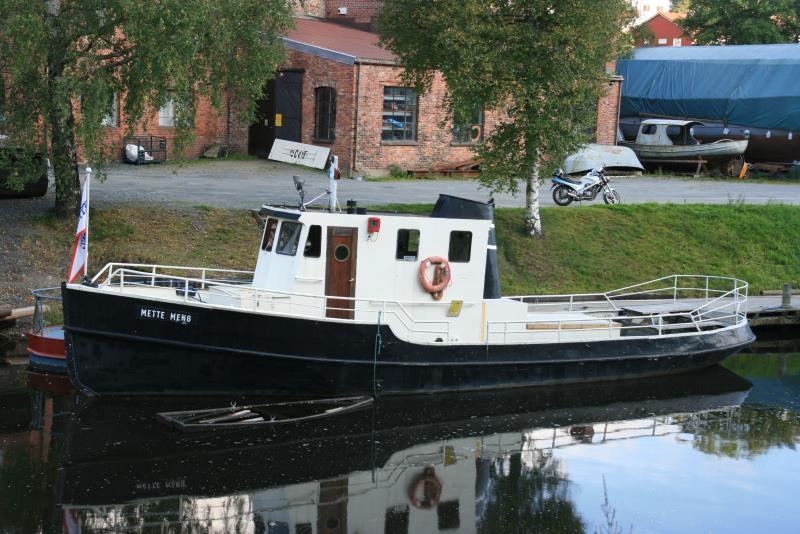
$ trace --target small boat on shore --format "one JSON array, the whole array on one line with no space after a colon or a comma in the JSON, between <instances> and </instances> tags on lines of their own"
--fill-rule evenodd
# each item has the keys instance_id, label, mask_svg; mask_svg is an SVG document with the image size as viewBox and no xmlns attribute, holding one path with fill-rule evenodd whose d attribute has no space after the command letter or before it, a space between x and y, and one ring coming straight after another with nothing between
<instances>
[{"instance_id":1,"label":"small boat on shore","mask_svg":"<svg viewBox=\"0 0 800 534\"><path fill-rule=\"evenodd\" d=\"M747 283L737 279L702 275L674 275L612 291L592 294L501 297L492 205L442 194L429 217L392 213L340 213L264 205L260 212L264 225L255 271L217 271L207 268L109 263L88 282L63 285L65 329L70 377L86 394L254 394L308 396L384 395L475 390L622 379L674 373L710 366L747 346L755 339L746 320ZM237 276L253 279L244 285L225 281Z\"/></svg>"},{"instance_id":2,"label":"small boat on shore","mask_svg":"<svg viewBox=\"0 0 800 534\"><path fill-rule=\"evenodd\" d=\"M730 139L720 139L710 143L703 144L693 136L692 131L693 126L703 126L702 122L697 121L666 119L648 119L641 121L635 143L622 142L633 150L641 160L698 159L732 159L741 156L747 148L748 143L747 139L734 140Z\"/></svg>"}]
</instances>

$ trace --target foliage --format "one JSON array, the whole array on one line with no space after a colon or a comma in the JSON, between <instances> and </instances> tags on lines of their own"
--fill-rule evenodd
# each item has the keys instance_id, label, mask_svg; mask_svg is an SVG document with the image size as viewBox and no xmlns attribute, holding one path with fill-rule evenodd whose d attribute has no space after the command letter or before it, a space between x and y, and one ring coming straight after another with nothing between
<instances>
[{"instance_id":1,"label":"foliage","mask_svg":"<svg viewBox=\"0 0 800 534\"><path fill-rule=\"evenodd\" d=\"M687 12L687 17L677 23L700 45L726 44L732 45L747 44L787 43L800 41L800 0L692 0Z\"/></svg>"},{"instance_id":2,"label":"foliage","mask_svg":"<svg viewBox=\"0 0 800 534\"><path fill-rule=\"evenodd\" d=\"M292 0L66 0L37 1L5 0L0 5L0 70L6 78L4 128L14 146L47 153L53 163L56 182L56 205L60 213L78 208L78 142L84 148L86 158L94 164L105 159L103 118L109 115L116 97L121 103L122 117L129 133L171 99L175 103L176 147L179 151L188 142L198 101L203 97L219 108L225 97L242 107L242 116L251 115L254 103L285 54L279 38L291 25Z\"/></svg>"},{"instance_id":3,"label":"foliage","mask_svg":"<svg viewBox=\"0 0 800 534\"><path fill-rule=\"evenodd\" d=\"M387 0L377 22L382 43L398 55L405 70L406 82L423 92L429 89L438 71L448 86L445 101L457 125L466 122L477 107L501 113L500 122L475 152L485 161L481 181L493 191L518 192L520 179L528 182L527 190L534 186L536 198L528 191L529 216L538 218L538 170L543 161L558 161L588 139L586 132L594 125L596 102L606 86L605 65L623 51L629 38L622 30L634 16L627 0L566 0L560 3L549 0L444 0L433 2L426 0Z\"/></svg>"}]
</instances>

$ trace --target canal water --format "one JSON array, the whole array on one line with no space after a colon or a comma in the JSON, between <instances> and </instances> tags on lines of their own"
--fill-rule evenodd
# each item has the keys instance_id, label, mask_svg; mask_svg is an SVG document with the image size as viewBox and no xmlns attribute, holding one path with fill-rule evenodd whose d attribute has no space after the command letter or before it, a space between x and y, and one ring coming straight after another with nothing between
<instances>
[{"instance_id":1,"label":"canal water","mask_svg":"<svg viewBox=\"0 0 800 534\"><path fill-rule=\"evenodd\" d=\"M479 533L556 532L574 533L717 532L797 532L796 505L800 455L800 340L761 340L750 352L730 358L725 365L694 374L613 384L531 389L508 392L379 400L363 411L302 423L210 433L182 433L156 421L157 411L225 406L243 399L87 399L76 396L66 380L26 372L23 366L0 367L0 532L230 532L279 534L472 532Z\"/></svg>"}]
</instances>

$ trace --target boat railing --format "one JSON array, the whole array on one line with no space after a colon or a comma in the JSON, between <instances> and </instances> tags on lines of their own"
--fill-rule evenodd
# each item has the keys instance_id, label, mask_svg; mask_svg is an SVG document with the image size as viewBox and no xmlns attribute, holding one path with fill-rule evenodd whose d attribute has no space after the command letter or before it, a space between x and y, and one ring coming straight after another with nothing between
<instances>
[{"instance_id":1,"label":"boat railing","mask_svg":"<svg viewBox=\"0 0 800 534\"><path fill-rule=\"evenodd\" d=\"M408 305L442 307L441 303L422 304L418 302L310 294L251 287L246 287L246 292L253 295L251 308L256 311L262 298L270 300L291 299L287 306L308 311L307 313L285 310L287 314L297 317L318 319L329 311L340 312L352 312L361 316L368 315L378 324L385 324L387 317L395 317L400 326L410 333L433 334L451 339L453 321L417 318L407 309ZM107 286L123 288L128 287L162 287L175 288L185 302L199 300L196 290L212 288L223 295L238 298L246 297L241 283L209 278L211 273L236 274L252 274L246 271L219 270L182 267L116 263L107 265L93 279L93 284L98 281ZM169 270L200 273L202 277L198 278L165 273ZM352 303L352 307L330 305L331 300ZM473 307L475 302L463 302L462 307Z\"/></svg>"},{"instance_id":2,"label":"boat railing","mask_svg":"<svg viewBox=\"0 0 800 534\"><path fill-rule=\"evenodd\" d=\"M46 326L59 325L63 323L63 315L61 287L52 287L50 288L42 288L31 290L35 298L32 332L40 336Z\"/></svg>"},{"instance_id":3,"label":"boat railing","mask_svg":"<svg viewBox=\"0 0 800 534\"><path fill-rule=\"evenodd\" d=\"M580 338L614 338L627 335L665 335L705 331L741 325L746 322L748 283L738 279L705 275L672 275L603 293L523 296L508 297L529 304L529 310L542 312L553 311L582 312L586 317L578 316L560 320L487 321L485 341L513 342L548 337L559 341Z\"/></svg>"},{"instance_id":4,"label":"boat railing","mask_svg":"<svg viewBox=\"0 0 800 534\"><path fill-rule=\"evenodd\" d=\"M120 269L136 269L140 270L147 269L137 274L144 277L149 276L150 286L157 286L159 281L164 275L178 278L189 277L203 284L209 283L230 282L239 284L251 282L255 271L203 268L194 267L128 263L118 263L112 262L107 264L91 279L91 283L100 283L108 280ZM173 273L187 273L182 276Z\"/></svg>"}]
</instances>

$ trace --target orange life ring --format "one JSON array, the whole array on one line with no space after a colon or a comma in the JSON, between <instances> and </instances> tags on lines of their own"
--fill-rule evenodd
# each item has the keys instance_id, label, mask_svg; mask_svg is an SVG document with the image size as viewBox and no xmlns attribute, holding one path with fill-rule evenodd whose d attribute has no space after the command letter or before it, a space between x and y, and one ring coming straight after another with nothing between
<instances>
[{"instance_id":1,"label":"orange life ring","mask_svg":"<svg viewBox=\"0 0 800 534\"><path fill-rule=\"evenodd\" d=\"M435 475L435 470L429 467L424 469L423 473L412 483L409 489L409 499L412 505L418 509L430 509L438 505L442 491L442 484Z\"/></svg>"},{"instance_id":2,"label":"orange life ring","mask_svg":"<svg viewBox=\"0 0 800 534\"><path fill-rule=\"evenodd\" d=\"M424 289L431 294L434 300L441 300L444 289L448 286L451 279L451 271L449 262L446 258L435 256L427 258L421 262L418 271L418 277L421 284ZM427 270L431 265L435 266L433 280L429 280L427 276Z\"/></svg>"}]
</instances>

